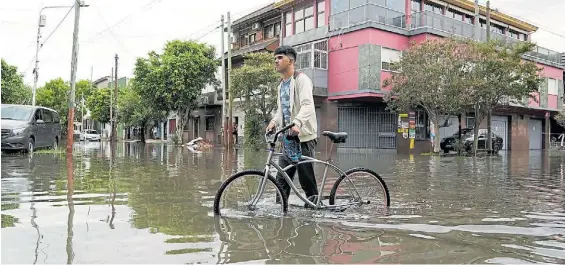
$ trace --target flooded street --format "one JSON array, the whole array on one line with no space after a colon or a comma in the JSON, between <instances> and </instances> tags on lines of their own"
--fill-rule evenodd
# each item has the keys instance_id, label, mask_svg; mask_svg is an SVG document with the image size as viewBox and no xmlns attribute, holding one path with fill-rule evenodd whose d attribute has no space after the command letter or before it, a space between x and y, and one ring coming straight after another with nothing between
<instances>
[{"instance_id":1,"label":"flooded street","mask_svg":"<svg viewBox=\"0 0 565 265\"><path fill-rule=\"evenodd\" d=\"M214 218L212 208L214 196L221 182L237 171L247 168L263 168L266 152L238 151L229 155L218 150L196 154L186 149L157 144L118 143L113 155L107 142L77 145L71 162L64 154L2 155L1 169L2 173L2 263L235 263L239 262L272 263L488 263L502 264L523 263L565 263L565 152L501 153L499 157L481 158L436 157L424 156L408 157L385 152L368 154L338 153L336 160L343 169L359 166L367 167L381 174L390 191L391 206L386 214L359 215L352 208L340 213L290 207L287 218Z\"/></svg>"}]
</instances>

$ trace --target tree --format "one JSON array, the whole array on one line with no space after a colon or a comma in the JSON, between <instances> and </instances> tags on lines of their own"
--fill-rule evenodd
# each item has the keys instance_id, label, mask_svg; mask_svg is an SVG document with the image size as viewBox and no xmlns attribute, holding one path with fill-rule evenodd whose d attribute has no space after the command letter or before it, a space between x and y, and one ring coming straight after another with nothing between
<instances>
[{"instance_id":1,"label":"tree","mask_svg":"<svg viewBox=\"0 0 565 265\"><path fill-rule=\"evenodd\" d=\"M141 129L141 142L145 142L145 130L150 122L154 120L161 120L166 118L166 112L160 111L151 107L150 103L139 95L136 88L137 84L135 78L130 80L126 88L121 90L118 96L118 111L120 114L120 121L127 126L139 126Z\"/></svg>"},{"instance_id":2,"label":"tree","mask_svg":"<svg viewBox=\"0 0 565 265\"><path fill-rule=\"evenodd\" d=\"M511 104L527 106L529 97L537 100L534 96L538 89L542 81L541 73L542 69L533 62L522 59L524 54L532 50L536 45L532 43L526 42L511 44L507 44L493 39L492 41L480 43L477 42L473 43L473 54L477 55L471 65L466 77L469 82L469 87L473 89L467 94L471 97L470 102L476 103L474 135L474 148L475 155L478 145L478 126L486 116L490 114L495 107L503 107ZM486 143L490 145L491 128L489 123Z\"/></svg>"},{"instance_id":3,"label":"tree","mask_svg":"<svg viewBox=\"0 0 565 265\"><path fill-rule=\"evenodd\" d=\"M151 103L151 107L157 110L168 112L174 111L179 119L176 129L176 135L182 144L182 135L183 129L188 119L190 111L196 107L198 103L197 99L205 85L215 82L215 74L218 63L215 57L215 47L193 41L186 41L174 40L166 43L163 53L159 54L153 51L149 52L148 58L137 58L134 71L135 77L138 83L136 87L140 96Z\"/></svg>"},{"instance_id":4,"label":"tree","mask_svg":"<svg viewBox=\"0 0 565 265\"><path fill-rule=\"evenodd\" d=\"M90 96L86 100L86 107L90 110L92 119L101 123L106 123L110 122L111 91L112 92L110 88L100 88L93 91ZM116 104L112 102L114 109Z\"/></svg>"},{"instance_id":5,"label":"tree","mask_svg":"<svg viewBox=\"0 0 565 265\"><path fill-rule=\"evenodd\" d=\"M2 90L1 97L1 102L4 104L32 104L32 90L30 86L24 85L23 76L17 72L17 67L9 64L3 59L1 59L1 86Z\"/></svg>"},{"instance_id":6,"label":"tree","mask_svg":"<svg viewBox=\"0 0 565 265\"><path fill-rule=\"evenodd\" d=\"M471 47L468 40L448 38L440 40L427 40L420 44L413 43L409 49L405 50L400 60L392 66L394 70L391 77L385 81L383 86L392 88L385 96L389 109L399 112L412 108L421 107L425 110L431 121L437 139L440 139L440 115L460 114L466 107L468 100L465 90L468 89L464 75L464 70L467 62L473 55L469 52ZM433 151L437 153L441 150L439 141L434 141Z\"/></svg>"},{"instance_id":7,"label":"tree","mask_svg":"<svg viewBox=\"0 0 565 265\"><path fill-rule=\"evenodd\" d=\"M266 120L270 120L272 112L274 111L277 101L277 87L280 77L273 66L273 61L272 54L264 52L259 53L251 53L245 56L245 63L243 66L233 70L232 75L232 90L234 97L241 99L241 107L245 114L245 144L250 147L257 147L264 142L262 137Z\"/></svg>"},{"instance_id":8,"label":"tree","mask_svg":"<svg viewBox=\"0 0 565 265\"><path fill-rule=\"evenodd\" d=\"M61 78L57 78L47 82L44 86L37 89L36 100L37 105L46 107L51 108L55 110L59 113L61 125L64 130L62 131L66 132L67 125L68 107L68 95L70 88L68 84Z\"/></svg>"}]
</instances>

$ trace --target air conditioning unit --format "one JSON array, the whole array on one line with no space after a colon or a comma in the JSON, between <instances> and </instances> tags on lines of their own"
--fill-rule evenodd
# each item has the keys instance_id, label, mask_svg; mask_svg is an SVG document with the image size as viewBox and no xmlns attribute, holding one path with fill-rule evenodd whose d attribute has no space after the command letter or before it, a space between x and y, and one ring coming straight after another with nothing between
<instances>
[{"instance_id":1,"label":"air conditioning unit","mask_svg":"<svg viewBox=\"0 0 565 265\"><path fill-rule=\"evenodd\" d=\"M261 28L261 24L260 22L256 22L252 24L252 30L256 30Z\"/></svg>"}]
</instances>

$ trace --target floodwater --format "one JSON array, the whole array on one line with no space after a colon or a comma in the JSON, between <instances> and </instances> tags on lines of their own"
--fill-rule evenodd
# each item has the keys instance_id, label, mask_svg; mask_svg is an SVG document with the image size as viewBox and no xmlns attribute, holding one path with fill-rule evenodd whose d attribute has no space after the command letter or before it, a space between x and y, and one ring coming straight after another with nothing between
<instances>
[{"instance_id":1,"label":"floodwater","mask_svg":"<svg viewBox=\"0 0 565 265\"><path fill-rule=\"evenodd\" d=\"M364 154L339 152L336 159L341 167L365 166L380 173L390 189L391 205L387 212L361 216L352 209L339 213L290 207L287 218L214 218L212 212L213 198L222 181L234 172L247 168L261 168L266 156L264 152L239 151L226 155L219 150L195 154L188 150L157 144L118 143L115 149L103 142L76 145L74 157L69 161L63 154L2 155L1 168L2 230L1 263L243 263L471 263L513 264L518 263L565 263L565 153L554 152L504 153L497 157L483 158L433 157L427 156L408 157L385 152Z\"/></svg>"}]
</instances>

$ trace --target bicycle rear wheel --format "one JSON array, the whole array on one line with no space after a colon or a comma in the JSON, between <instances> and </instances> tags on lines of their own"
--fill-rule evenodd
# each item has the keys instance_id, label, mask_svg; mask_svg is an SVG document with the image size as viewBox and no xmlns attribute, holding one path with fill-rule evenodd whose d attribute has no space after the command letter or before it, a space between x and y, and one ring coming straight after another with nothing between
<instances>
[{"instance_id":1,"label":"bicycle rear wheel","mask_svg":"<svg viewBox=\"0 0 565 265\"><path fill-rule=\"evenodd\" d=\"M375 172L366 168L353 168L346 171L345 174L338 178L331 189L329 201L329 205L336 205L353 202L359 202L369 207L362 207L373 209L382 206L390 207L390 197L388 187L382 178Z\"/></svg>"},{"instance_id":2,"label":"bicycle rear wheel","mask_svg":"<svg viewBox=\"0 0 565 265\"><path fill-rule=\"evenodd\" d=\"M280 215L286 215L288 208L288 202L282 196L282 188L271 175L267 176L263 193L254 208L249 206L260 187L261 180L264 178L264 172L257 170L244 170L233 175L224 182L217 191L214 201L214 214L225 216L230 215L249 216L262 215L262 214L279 216ZM275 202L277 198L282 198L279 203ZM250 189L245 192L244 189Z\"/></svg>"}]
</instances>

